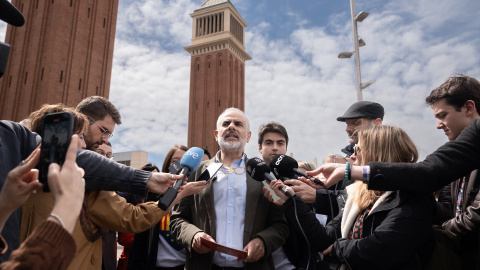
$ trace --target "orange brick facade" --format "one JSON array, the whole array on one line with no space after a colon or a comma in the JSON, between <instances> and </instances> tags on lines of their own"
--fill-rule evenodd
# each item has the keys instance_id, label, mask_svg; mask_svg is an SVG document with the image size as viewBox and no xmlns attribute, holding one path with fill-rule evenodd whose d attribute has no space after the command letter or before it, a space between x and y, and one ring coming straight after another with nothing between
<instances>
[{"instance_id":1,"label":"orange brick facade","mask_svg":"<svg viewBox=\"0 0 480 270\"><path fill-rule=\"evenodd\" d=\"M118 5L118 0L49 0L41 1L19 0L11 1L24 15L26 22L24 26L19 28L8 26L5 42L11 45L11 51L4 76L0 80L0 119L19 121L44 104L63 103L69 106L75 106L87 96L98 95L108 98L109 94Z\"/></svg>"},{"instance_id":2,"label":"orange brick facade","mask_svg":"<svg viewBox=\"0 0 480 270\"><path fill-rule=\"evenodd\" d=\"M234 107L245 111L245 61L252 59L245 51L244 39L246 23L229 0L207 0L190 15L193 19L192 32L192 45L185 48L191 55L191 68L188 135L188 146L206 147L213 156L219 149L218 144L215 140L214 133L218 116L227 108Z\"/></svg>"},{"instance_id":3,"label":"orange brick facade","mask_svg":"<svg viewBox=\"0 0 480 270\"><path fill-rule=\"evenodd\" d=\"M240 60L228 49L224 49L213 53L207 53L191 57L191 77L189 113L189 121L188 146L206 147L213 154L218 151L218 144L214 138L214 132L216 129L216 121L218 117L226 108L235 107L244 110L245 106L245 80L244 63Z\"/></svg>"}]
</instances>

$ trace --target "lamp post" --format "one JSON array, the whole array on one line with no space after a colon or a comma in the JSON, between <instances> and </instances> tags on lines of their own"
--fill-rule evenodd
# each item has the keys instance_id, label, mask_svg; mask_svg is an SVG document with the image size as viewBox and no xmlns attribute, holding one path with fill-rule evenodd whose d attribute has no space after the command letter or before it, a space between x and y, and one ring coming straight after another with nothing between
<instances>
[{"instance_id":1,"label":"lamp post","mask_svg":"<svg viewBox=\"0 0 480 270\"><path fill-rule=\"evenodd\" d=\"M357 101L362 101L363 97L362 90L375 82L375 80L370 81L366 84L362 84L361 79L360 61L359 50L359 46L365 46L366 44L364 40L358 37L357 22L362 22L369 14L369 13L362 11L360 13L356 14L355 0L350 0L351 14L352 22L353 36L354 52L343 52L338 55L338 58L351 58L352 55L354 55L355 65L356 85L357 97Z\"/></svg>"}]
</instances>

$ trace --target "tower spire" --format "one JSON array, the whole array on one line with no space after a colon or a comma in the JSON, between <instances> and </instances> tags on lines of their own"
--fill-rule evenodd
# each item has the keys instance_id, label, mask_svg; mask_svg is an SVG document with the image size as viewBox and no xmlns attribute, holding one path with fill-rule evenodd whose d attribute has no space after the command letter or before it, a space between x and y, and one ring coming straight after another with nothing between
<instances>
[{"instance_id":1,"label":"tower spire","mask_svg":"<svg viewBox=\"0 0 480 270\"><path fill-rule=\"evenodd\" d=\"M244 110L245 106L245 62L252 59L245 49L245 30L247 24L229 0L207 0L191 14L193 20L192 35L192 44L185 48L191 55L191 75L189 109L188 146L206 147L212 153L218 151L218 146L213 135L216 128L216 119L227 107L234 107Z\"/></svg>"}]
</instances>

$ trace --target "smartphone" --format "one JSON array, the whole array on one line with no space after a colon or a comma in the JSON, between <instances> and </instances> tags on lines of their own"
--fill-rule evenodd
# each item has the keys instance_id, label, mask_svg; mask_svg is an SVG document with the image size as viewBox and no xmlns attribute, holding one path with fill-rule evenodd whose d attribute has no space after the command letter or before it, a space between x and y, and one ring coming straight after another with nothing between
<instances>
[{"instance_id":1,"label":"smartphone","mask_svg":"<svg viewBox=\"0 0 480 270\"><path fill-rule=\"evenodd\" d=\"M196 180L197 181L201 181L206 180L208 184L209 181L213 179L218 171L223 165L223 163L219 163L213 162L215 163L211 163L207 168Z\"/></svg>"},{"instance_id":2,"label":"smartphone","mask_svg":"<svg viewBox=\"0 0 480 270\"><path fill-rule=\"evenodd\" d=\"M65 160L67 151L70 143L73 131L73 115L69 112L59 112L45 115L43 119L42 132L41 131L42 142L40 160L37 167L39 170L39 181L44 185L42 189L46 192L49 192L48 181L48 168L51 163L56 163L62 166Z\"/></svg>"}]
</instances>

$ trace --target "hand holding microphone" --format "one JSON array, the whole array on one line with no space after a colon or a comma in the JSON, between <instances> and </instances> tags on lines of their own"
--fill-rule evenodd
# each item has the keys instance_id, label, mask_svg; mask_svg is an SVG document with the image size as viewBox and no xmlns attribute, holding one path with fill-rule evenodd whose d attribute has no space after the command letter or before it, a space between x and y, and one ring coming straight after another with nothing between
<instances>
[{"instance_id":1,"label":"hand holding microphone","mask_svg":"<svg viewBox=\"0 0 480 270\"><path fill-rule=\"evenodd\" d=\"M270 175L270 170L268 166L262 159L258 158L251 158L253 159L249 159L246 165L246 170L249 175L255 180L261 182L265 180L269 183L277 179ZM276 185L277 188L282 191L285 195L289 197L293 197L292 193L291 193L285 189L285 185L284 187L282 183L280 186Z\"/></svg>"},{"instance_id":2,"label":"hand holding microphone","mask_svg":"<svg viewBox=\"0 0 480 270\"><path fill-rule=\"evenodd\" d=\"M171 188L170 186L161 199L158 204L162 210L166 211L175 199L177 196L178 191L181 185L185 178L197 169L201 162L203 157L204 151L200 148L196 147L192 147L184 154L176 171L177 173L179 169L179 174L183 174L183 177L175 181L175 182ZM176 165L175 163L172 167Z\"/></svg>"}]
</instances>

